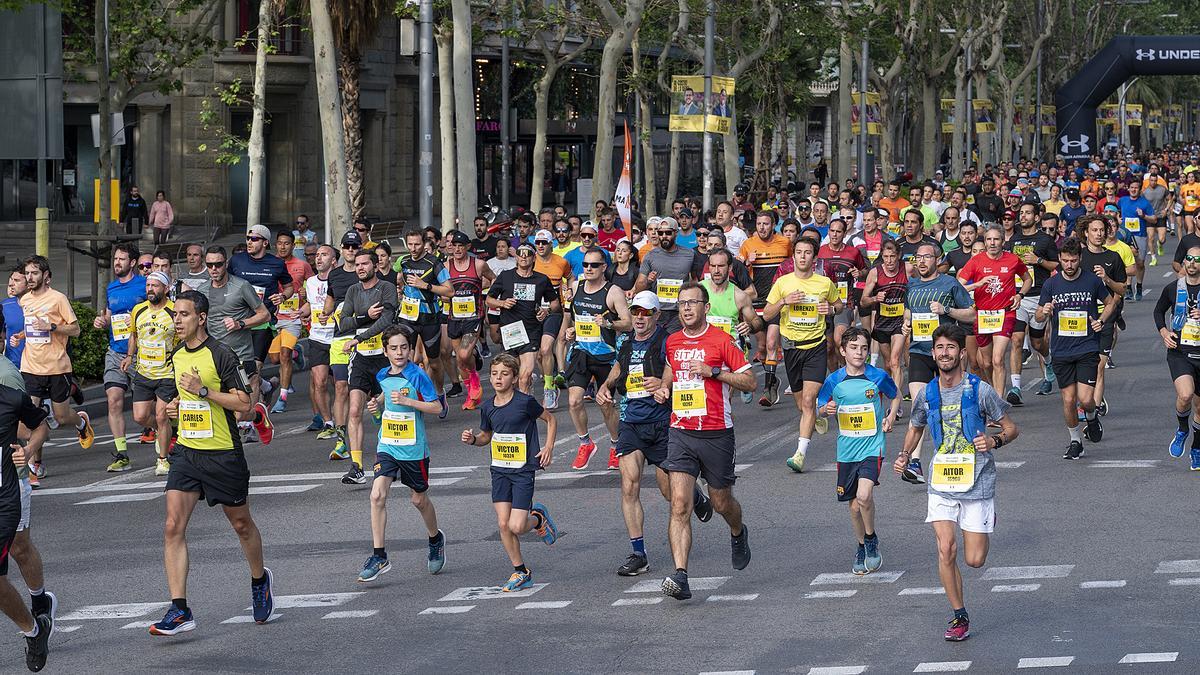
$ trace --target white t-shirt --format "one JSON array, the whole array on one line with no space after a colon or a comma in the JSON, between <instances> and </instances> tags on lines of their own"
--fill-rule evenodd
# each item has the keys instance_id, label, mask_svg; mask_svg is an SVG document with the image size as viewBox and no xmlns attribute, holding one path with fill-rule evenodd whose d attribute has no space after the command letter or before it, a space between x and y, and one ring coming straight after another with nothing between
<instances>
[{"instance_id":1,"label":"white t-shirt","mask_svg":"<svg viewBox=\"0 0 1200 675\"><path fill-rule=\"evenodd\" d=\"M487 260L486 263L493 273L494 275L498 277L502 271L516 268L516 259L514 256L510 256L502 260L494 257Z\"/></svg>"},{"instance_id":2,"label":"white t-shirt","mask_svg":"<svg viewBox=\"0 0 1200 675\"><path fill-rule=\"evenodd\" d=\"M749 238L747 233L739 227L735 225L725 232L724 232L727 248L732 251L740 251L742 244Z\"/></svg>"},{"instance_id":3,"label":"white t-shirt","mask_svg":"<svg viewBox=\"0 0 1200 675\"><path fill-rule=\"evenodd\" d=\"M305 280L305 296L312 304L315 298L316 303L311 305L311 324L309 334L309 340L323 344L331 344L336 330L336 322L331 318L327 320L326 325L319 324L316 316L318 311L323 310L324 300L327 296L327 280L322 280L315 274Z\"/></svg>"}]
</instances>

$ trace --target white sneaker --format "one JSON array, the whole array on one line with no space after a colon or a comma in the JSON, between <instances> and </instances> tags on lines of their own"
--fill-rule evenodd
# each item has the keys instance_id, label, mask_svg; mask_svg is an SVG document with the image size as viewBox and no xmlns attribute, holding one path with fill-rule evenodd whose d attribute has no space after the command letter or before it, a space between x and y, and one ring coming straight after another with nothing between
<instances>
[{"instance_id":1,"label":"white sneaker","mask_svg":"<svg viewBox=\"0 0 1200 675\"><path fill-rule=\"evenodd\" d=\"M787 394L789 395L793 394L793 392L791 386L789 385L784 389L783 394Z\"/></svg>"},{"instance_id":2,"label":"white sneaker","mask_svg":"<svg viewBox=\"0 0 1200 675\"><path fill-rule=\"evenodd\" d=\"M165 458L158 458L156 462L155 475L158 476L165 476L169 473L170 465L169 461Z\"/></svg>"},{"instance_id":3,"label":"white sneaker","mask_svg":"<svg viewBox=\"0 0 1200 675\"><path fill-rule=\"evenodd\" d=\"M554 410L558 408L559 394L557 389L551 387L544 391L543 407L548 410Z\"/></svg>"}]
</instances>

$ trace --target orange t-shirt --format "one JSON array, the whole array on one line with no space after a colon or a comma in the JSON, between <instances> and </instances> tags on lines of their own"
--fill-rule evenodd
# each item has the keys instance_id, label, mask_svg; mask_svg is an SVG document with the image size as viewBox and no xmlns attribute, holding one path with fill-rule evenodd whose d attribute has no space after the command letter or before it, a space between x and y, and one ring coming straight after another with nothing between
<instances>
[{"instance_id":1,"label":"orange t-shirt","mask_svg":"<svg viewBox=\"0 0 1200 675\"><path fill-rule=\"evenodd\" d=\"M77 318L66 296L53 288L48 288L36 297L31 291L22 296L19 302L25 317L25 344L20 371L36 375L58 375L72 372L72 365L67 350L68 337L61 332L37 331L32 328L32 321L38 317L59 327L78 322ZM16 332L16 328L9 328L11 332Z\"/></svg>"},{"instance_id":2,"label":"orange t-shirt","mask_svg":"<svg viewBox=\"0 0 1200 675\"><path fill-rule=\"evenodd\" d=\"M1194 211L1200 208L1200 182L1195 183L1186 183L1180 186L1180 193L1183 203L1183 208L1188 211Z\"/></svg>"},{"instance_id":3,"label":"orange t-shirt","mask_svg":"<svg viewBox=\"0 0 1200 675\"><path fill-rule=\"evenodd\" d=\"M879 207L887 209L890 213L889 218L889 222L901 222L900 214L902 210L906 209L912 206L911 202L902 197L895 199L885 197L879 200Z\"/></svg>"}]
</instances>

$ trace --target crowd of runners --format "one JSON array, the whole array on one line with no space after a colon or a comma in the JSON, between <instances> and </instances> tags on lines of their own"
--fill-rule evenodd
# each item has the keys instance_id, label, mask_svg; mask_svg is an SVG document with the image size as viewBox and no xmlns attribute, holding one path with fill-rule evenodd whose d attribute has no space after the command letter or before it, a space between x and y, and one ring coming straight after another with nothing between
<instances>
[{"instance_id":1,"label":"crowd of runners","mask_svg":"<svg viewBox=\"0 0 1200 675\"><path fill-rule=\"evenodd\" d=\"M300 407L313 415L308 431L327 443L329 460L346 462L345 485L370 485L372 550L357 577L364 584L391 570L386 547L387 499L394 481L407 487L428 534L428 572L442 571L447 542L430 495L428 426L446 418L451 405L479 412L479 425L460 431L462 443L489 448L492 493L500 539L513 570L501 588L516 592L534 584L520 544L526 534L554 545L559 531L548 507L534 497L537 472L549 466L559 429L554 410L566 406L579 445L570 469L586 470L596 459L620 475L620 502L631 549L615 573L631 577L649 572L639 485L647 463L670 510L668 538L674 564L661 589L675 599L688 599L692 517L704 523L719 513L730 530L731 565L740 571L752 560L748 527L734 495L737 407L774 407L789 393L798 412L795 448L780 455L780 469L803 473L814 434L831 434L837 457L836 500L847 503L857 546L850 570L864 576L882 567L873 491L884 477L887 434L907 416L903 441L893 440L893 471L909 483L926 486L941 579L953 613L945 638L956 642L970 636L957 551L969 567L983 566L995 520L995 450L1015 441L1026 371L1037 379L1036 395L1061 397L1065 460L1080 460L1103 436L1105 377L1124 326L1123 305L1142 300L1147 268L1170 263L1178 281L1163 285L1153 312L1175 388L1178 426L1168 450L1200 472L1200 181L1200 165L1192 152L1160 152L1055 164L1024 162L969 169L957 185L940 180L773 186L751 203L743 186L706 213L695 199L674 200L669 215L621 224L609 204L596 203L597 223L558 207L518 216L511 231L494 232L482 215L461 231L411 230L396 242L373 240L371 223L360 219L336 241L321 243L305 215L281 231L254 224L236 249L189 244L184 261L115 244L104 307L92 324L109 335L102 379L114 446L106 471L122 473L145 463L166 479L164 559L172 605L150 633L169 636L196 628L187 600L187 523L199 499L223 508L250 566L254 621L265 623L273 617L272 577L250 509L246 445L273 442L272 415ZM56 600L44 587L40 557L29 536L29 494L49 478L42 450L51 428L75 429L85 450L95 438L66 347L82 329L67 297L53 288L49 260L31 255L11 271L3 307L7 359L0 359L0 429L7 435L0 488L0 575L14 559L31 592L31 609L7 581L0 582L0 607L26 635L30 670L44 666ZM126 440L125 403L128 394L141 442L154 448L140 453ZM592 436L588 410L595 407L606 433Z\"/></svg>"}]
</instances>

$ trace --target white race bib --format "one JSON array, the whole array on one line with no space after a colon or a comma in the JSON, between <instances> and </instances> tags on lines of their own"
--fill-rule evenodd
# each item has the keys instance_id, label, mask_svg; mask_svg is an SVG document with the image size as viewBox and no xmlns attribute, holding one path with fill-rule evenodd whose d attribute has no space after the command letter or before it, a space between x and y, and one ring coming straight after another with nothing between
<instances>
[{"instance_id":1,"label":"white race bib","mask_svg":"<svg viewBox=\"0 0 1200 675\"><path fill-rule=\"evenodd\" d=\"M27 344L47 344L51 343L50 330L38 330L34 328L32 322L36 317L26 317L25 326L25 337ZM48 321L45 316L40 318L48 323Z\"/></svg>"},{"instance_id":2,"label":"white race bib","mask_svg":"<svg viewBox=\"0 0 1200 675\"><path fill-rule=\"evenodd\" d=\"M501 331L502 343L505 350L512 350L523 346L529 344L529 338L524 324L521 320L501 326Z\"/></svg>"},{"instance_id":3,"label":"white race bib","mask_svg":"<svg viewBox=\"0 0 1200 675\"><path fill-rule=\"evenodd\" d=\"M930 465L930 483L934 489L943 492L956 493L967 492L973 486L975 478L975 453L950 454L942 453L935 455Z\"/></svg>"},{"instance_id":4,"label":"white race bib","mask_svg":"<svg viewBox=\"0 0 1200 675\"><path fill-rule=\"evenodd\" d=\"M110 323L113 339L119 341L128 339L132 332L132 327L131 314L127 312L125 313L115 314L111 315Z\"/></svg>"},{"instance_id":5,"label":"white race bib","mask_svg":"<svg viewBox=\"0 0 1200 675\"><path fill-rule=\"evenodd\" d=\"M522 434L510 433L493 433L491 440L491 466L505 468L522 468L526 465L528 453L526 436Z\"/></svg>"},{"instance_id":6,"label":"white race bib","mask_svg":"<svg viewBox=\"0 0 1200 675\"><path fill-rule=\"evenodd\" d=\"M841 435L854 438L870 437L875 436L878 430L875 407L872 403L837 406L837 413L838 422Z\"/></svg>"},{"instance_id":7,"label":"white race bib","mask_svg":"<svg viewBox=\"0 0 1200 675\"><path fill-rule=\"evenodd\" d=\"M1193 347L1200 346L1200 320L1192 319L1187 319L1180 332L1180 344Z\"/></svg>"}]
</instances>

